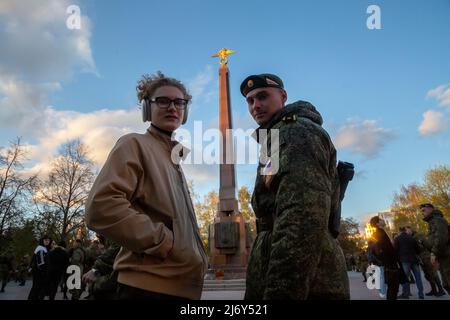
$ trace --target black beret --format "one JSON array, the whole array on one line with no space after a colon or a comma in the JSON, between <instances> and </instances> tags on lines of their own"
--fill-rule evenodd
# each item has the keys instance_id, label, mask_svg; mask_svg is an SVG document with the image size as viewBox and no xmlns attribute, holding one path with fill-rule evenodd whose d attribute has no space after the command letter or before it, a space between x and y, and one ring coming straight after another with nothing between
<instances>
[{"instance_id":1,"label":"black beret","mask_svg":"<svg viewBox=\"0 0 450 320\"><path fill-rule=\"evenodd\" d=\"M284 89L283 81L277 76L272 74L260 74L258 75L252 75L247 77L242 83L240 87L241 92L244 97L251 91L258 88L271 87L279 88Z\"/></svg>"}]
</instances>

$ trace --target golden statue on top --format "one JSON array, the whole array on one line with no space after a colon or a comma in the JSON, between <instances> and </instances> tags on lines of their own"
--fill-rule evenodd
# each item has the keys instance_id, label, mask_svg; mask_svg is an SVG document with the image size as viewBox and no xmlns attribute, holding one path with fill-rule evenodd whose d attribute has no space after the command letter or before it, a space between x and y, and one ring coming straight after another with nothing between
<instances>
[{"instance_id":1,"label":"golden statue on top","mask_svg":"<svg viewBox=\"0 0 450 320\"><path fill-rule=\"evenodd\" d=\"M216 57L220 57L220 61L221 66L223 66L227 64L228 60L227 56L236 52L234 50L230 50L225 48L222 48L221 50L216 53L216 54L212 56L213 58Z\"/></svg>"}]
</instances>

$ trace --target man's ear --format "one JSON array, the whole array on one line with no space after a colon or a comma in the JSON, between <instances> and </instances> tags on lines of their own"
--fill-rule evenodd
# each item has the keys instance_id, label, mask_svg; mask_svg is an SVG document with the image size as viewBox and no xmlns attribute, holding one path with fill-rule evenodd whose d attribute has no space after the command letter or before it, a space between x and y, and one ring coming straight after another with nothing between
<instances>
[{"instance_id":1,"label":"man's ear","mask_svg":"<svg viewBox=\"0 0 450 320\"><path fill-rule=\"evenodd\" d=\"M287 102L287 97L288 99L287 92L283 89L281 89L281 90L283 105Z\"/></svg>"}]
</instances>

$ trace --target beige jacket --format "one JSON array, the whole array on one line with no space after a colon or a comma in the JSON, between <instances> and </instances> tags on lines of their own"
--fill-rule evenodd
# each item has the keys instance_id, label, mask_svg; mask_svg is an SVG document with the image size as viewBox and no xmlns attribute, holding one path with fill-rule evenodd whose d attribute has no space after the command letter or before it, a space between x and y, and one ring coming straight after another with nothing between
<instances>
[{"instance_id":1,"label":"beige jacket","mask_svg":"<svg viewBox=\"0 0 450 320\"><path fill-rule=\"evenodd\" d=\"M141 289L192 299L200 299L207 265L207 257L201 240L193 207L185 178L180 166L171 162L171 152L174 146L182 147L152 126L143 134L129 134L120 138L109 155L90 192L86 206L86 219L88 227L122 246L114 264L114 270L119 271L118 282Z\"/></svg>"}]
</instances>

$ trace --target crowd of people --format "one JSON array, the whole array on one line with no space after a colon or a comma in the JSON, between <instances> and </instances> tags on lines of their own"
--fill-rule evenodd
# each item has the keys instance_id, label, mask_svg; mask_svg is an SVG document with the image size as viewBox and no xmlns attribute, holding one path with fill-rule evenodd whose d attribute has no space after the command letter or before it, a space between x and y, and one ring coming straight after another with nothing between
<instances>
[{"instance_id":1,"label":"crowd of people","mask_svg":"<svg viewBox=\"0 0 450 320\"><path fill-rule=\"evenodd\" d=\"M72 299L79 299L86 286L95 299L147 300L188 299L200 299L208 266L208 256L200 234L189 188L180 163L187 155L189 150L173 139L173 133L188 120L189 107L192 97L181 81L158 72L153 75L144 75L137 85L137 95L142 107L142 120L152 122L145 133L132 133L122 136L115 144L94 182L85 205L85 221L88 228L113 242L106 250L98 243L86 250L78 239L67 252L64 242L56 244L48 237L43 237L31 260L33 283L29 299L53 299L59 283L66 284L64 271L69 264L78 266L83 278L83 287L71 290ZM301 100L288 104L288 94L280 77L266 73L249 76L242 81L240 91L247 104L249 113L259 126L252 136L261 145L260 162L258 166L252 200L252 206L256 219L257 234L249 254L246 273L246 300L279 299L310 300L350 300L349 280L345 264L345 257L338 240L341 206L346 186L354 174L354 165L337 162L336 150L327 132L322 126L323 117L311 103ZM448 225L441 213L429 203L420 207L431 231L423 240L413 237L413 230L408 229L392 242L384 230L384 221L377 216L370 219L375 230L366 262L379 265L388 291L380 293L390 299L396 299L400 282L404 288L401 297L408 298L410 293L405 274L411 271L417 276L416 283L421 283L418 256L421 250L427 250L430 256L421 260L423 265L429 261L434 268L438 264L444 281L442 286L432 272L425 277L436 284L431 294L441 295L444 287L448 291L450 264ZM221 75L227 75L226 62L227 49L221 49ZM221 214L228 216L234 212L234 202L230 201L230 205L219 206ZM229 230L229 222L215 225L223 232ZM217 261L229 261L225 251ZM419 287L419 297L424 298L423 287ZM364 254L359 256L360 263L365 263ZM232 251L239 249L236 243Z\"/></svg>"},{"instance_id":2,"label":"crowd of people","mask_svg":"<svg viewBox=\"0 0 450 320\"><path fill-rule=\"evenodd\" d=\"M87 291L88 295L84 299L93 299L94 287L95 282L103 275L111 277L113 261L118 251L117 246L111 244L106 248L105 241L100 235L100 240L95 240L84 245L80 239L76 239L68 249L64 240L57 243L48 236L44 234L41 238L31 257L27 254L17 263L15 260L13 252L9 249L2 251L0 258L0 272L2 283L1 292L4 292L8 282L12 280L18 282L20 286L24 286L28 277L32 277L32 286L28 295L28 300L43 300L47 298L50 300L54 300L59 287L63 295L63 300L69 299L68 293L71 300L79 300L83 292ZM68 289L67 282L68 278L71 274L68 269L69 266L77 266L82 276L80 288L76 288ZM109 258L105 264L105 255L110 254L111 247L115 252L113 258Z\"/></svg>"},{"instance_id":3,"label":"crowd of people","mask_svg":"<svg viewBox=\"0 0 450 320\"><path fill-rule=\"evenodd\" d=\"M409 299L411 295L410 284L416 284L418 291L418 298L423 299L427 296L442 296L449 293L450 257L449 230L448 223L441 212L428 202L419 206L429 227L428 235L419 234L410 226L401 227L398 234L391 240L385 231L385 222L377 216L371 218L370 223L376 230L368 244L367 257L368 264L372 264L380 267L380 297L390 300L401 299ZM422 278L422 271L431 288L429 292L425 293ZM397 294L401 285L401 295ZM366 280L365 269L362 271Z\"/></svg>"}]
</instances>

